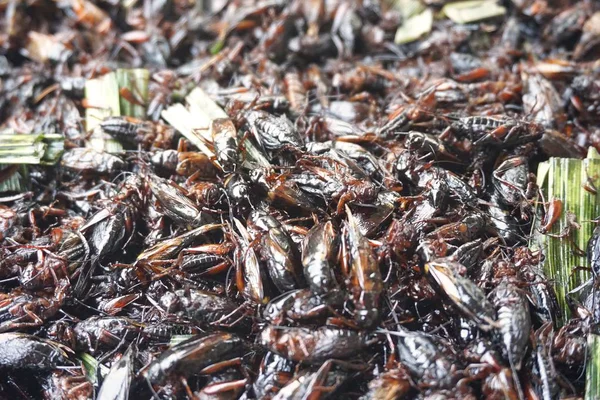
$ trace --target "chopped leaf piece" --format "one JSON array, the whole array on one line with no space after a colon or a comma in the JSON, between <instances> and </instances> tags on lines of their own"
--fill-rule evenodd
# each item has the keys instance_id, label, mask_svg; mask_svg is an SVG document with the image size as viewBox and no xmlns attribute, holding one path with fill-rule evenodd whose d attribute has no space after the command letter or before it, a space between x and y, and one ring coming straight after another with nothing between
<instances>
[{"instance_id":1,"label":"chopped leaf piece","mask_svg":"<svg viewBox=\"0 0 600 400\"><path fill-rule=\"evenodd\" d=\"M506 14L506 8L497 4L496 0L473 0L471 1L465 1L450 3L445 5L442 10L442 13L455 23L464 24L476 22Z\"/></svg>"},{"instance_id":2,"label":"chopped leaf piece","mask_svg":"<svg viewBox=\"0 0 600 400\"><path fill-rule=\"evenodd\" d=\"M403 25L399 27L396 33L395 40L395 44L403 44L415 41L431 31L433 22L433 11L429 8L421 13L406 20Z\"/></svg>"},{"instance_id":3,"label":"chopped leaf piece","mask_svg":"<svg viewBox=\"0 0 600 400\"><path fill-rule=\"evenodd\" d=\"M174 104L162 112L162 117L172 126L176 129L202 152L209 157L214 157L214 153L211 148L212 142L211 132L209 131L212 120L220 118L228 118L228 116L222 108L203 90L199 88L194 88L186 98L187 108L181 104ZM254 167L258 166L267 167L271 165L258 150L251 141L247 140L243 144L246 151L245 165Z\"/></svg>"},{"instance_id":4,"label":"chopped leaf piece","mask_svg":"<svg viewBox=\"0 0 600 400\"><path fill-rule=\"evenodd\" d=\"M53 164L58 161L63 151L63 136L58 134L22 134L2 133L0 136L0 163L7 164Z\"/></svg>"},{"instance_id":5,"label":"chopped leaf piece","mask_svg":"<svg viewBox=\"0 0 600 400\"><path fill-rule=\"evenodd\" d=\"M95 79L87 80L85 86L85 94L87 105L85 113L86 127L87 132L91 131L102 122L103 119L110 116L117 116L121 115L120 110L120 104L119 87L115 73L112 72Z\"/></svg>"},{"instance_id":6,"label":"chopped leaf piece","mask_svg":"<svg viewBox=\"0 0 600 400\"><path fill-rule=\"evenodd\" d=\"M191 91L186 98L186 101L190 107L190 110L202 114L203 122L206 118L206 125L208 128L210 121L219 118L228 118L228 116L222 108L213 100L210 97L205 91L198 87Z\"/></svg>"},{"instance_id":7,"label":"chopped leaf piece","mask_svg":"<svg viewBox=\"0 0 600 400\"><path fill-rule=\"evenodd\" d=\"M92 384L96 385L98 380L98 372L99 364L97 360L91 355L87 353L82 353L78 356L82 361L84 367L86 371L86 374L89 380Z\"/></svg>"},{"instance_id":8,"label":"chopped leaf piece","mask_svg":"<svg viewBox=\"0 0 600 400\"><path fill-rule=\"evenodd\" d=\"M396 10L400 12L404 20L409 18L422 12L425 8L424 4L418 0L391 0L387 2L390 9Z\"/></svg>"},{"instance_id":9,"label":"chopped leaf piece","mask_svg":"<svg viewBox=\"0 0 600 400\"><path fill-rule=\"evenodd\" d=\"M122 144L108 135L98 128L100 123L109 116L128 116L143 119L146 115L146 105L148 101L148 91L149 71L145 69L119 69L114 72L109 73L97 78L86 81L85 94L88 105L86 109L86 130L92 133L86 144L87 147L100 148L110 153L120 153L123 149Z\"/></svg>"},{"instance_id":10,"label":"chopped leaf piece","mask_svg":"<svg viewBox=\"0 0 600 400\"><path fill-rule=\"evenodd\" d=\"M218 54L223 48L225 44L226 43L222 40L218 40L211 46L210 51L211 54L214 55Z\"/></svg>"},{"instance_id":11,"label":"chopped leaf piece","mask_svg":"<svg viewBox=\"0 0 600 400\"><path fill-rule=\"evenodd\" d=\"M209 157L214 157L214 153L206 144L206 135L208 126L204 124L205 120L205 115L201 114L193 114L184 106L178 103L171 106L162 112L162 117L172 126L176 129L202 152Z\"/></svg>"},{"instance_id":12,"label":"chopped leaf piece","mask_svg":"<svg viewBox=\"0 0 600 400\"><path fill-rule=\"evenodd\" d=\"M88 104L85 112L86 128L87 132L92 132L89 139L86 143L86 147L98 149L111 150L111 152L119 152L123 149L119 142L104 134L101 129L96 129L105 118L111 116L121 116L120 107L119 87L116 73L112 72L95 79L87 80L85 86L85 96ZM114 142L109 145L108 142Z\"/></svg>"}]
</instances>

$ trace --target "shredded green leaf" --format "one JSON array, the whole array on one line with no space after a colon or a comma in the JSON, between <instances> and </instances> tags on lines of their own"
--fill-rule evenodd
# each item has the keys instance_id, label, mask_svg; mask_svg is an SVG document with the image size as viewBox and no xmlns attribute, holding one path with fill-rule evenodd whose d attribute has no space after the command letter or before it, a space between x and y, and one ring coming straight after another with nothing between
<instances>
[{"instance_id":1,"label":"shredded green leaf","mask_svg":"<svg viewBox=\"0 0 600 400\"><path fill-rule=\"evenodd\" d=\"M59 160L64 148L63 136L58 134L24 134L2 133L0 136L0 163L5 164L54 164Z\"/></svg>"},{"instance_id":2,"label":"shredded green leaf","mask_svg":"<svg viewBox=\"0 0 600 400\"><path fill-rule=\"evenodd\" d=\"M600 396L600 336L590 332L588 335L588 351L589 357L586 369L586 383L585 400L597 400ZM600 154L591 146L588 151L587 160L593 160L594 164L600 160ZM595 219L600 215L596 214ZM596 164L593 168L595 170Z\"/></svg>"},{"instance_id":3,"label":"shredded green leaf","mask_svg":"<svg viewBox=\"0 0 600 400\"><path fill-rule=\"evenodd\" d=\"M597 400L600 396L600 336L592 333L588 335L588 355L589 353L588 362L586 368L586 381L585 400Z\"/></svg>"},{"instance_id":4,"label":"shredded green leaf","mask_svg":"<svg viewBox=\"0 0 600 400\"><path fill-rule=\"evenodd\" d=\"M61 157L64 151L64 139L62 135L56 134L46 134L44 139L50 139L45 152L41 160L41 164L55 164Z\"/></svg>"},{"instance_id":5,"label":"shredded green leaf","mask_svg":"<svg viewBox=\"0 0 600 400\"><path fill-rule=\"evenodd\" d=\"M116 79L118 83L119 90L127 89L133 97L134 103L122 96L120 96L120 115L128 116L143 119L146 115L146 105L148 101L148 83L150 75L148 69L118 69L116 72ZM135 102L139 102L141 104L135 104Z\"/></svg>"},{"instance_id":6,"label":"shredded green leaf","mask_svg":"<svg viewBox=\"0 0 600 400\"><path fill-rule=\"evenodd\" d=\"M84 368L85 368L88 379L92 384L96 385L98 381L98 372L99 364L97 360L91 355L87 353L82 353L78 356L82 361Z\"/></svg>"},{"instance_id":7,"label":"shredded green leaf","mask_svg":"<svg viewBox=\"0 0 600 400\"><path fill-rule=\"evenodd\" d=\"M27 165L22 165L17 167L13 164L0 164L0 175L11 173L6 178L0 181L0 193L19 193L23 192L27 190L27 182L26 178L28 175L28 169Z\"/></svg>"},{"instance_id":8,"label":"shredded green leaf","mask_svg":"<svg viewBox=\"0 0 600 400\"><path fill-rule=\"evenodd\" d=\"M539 232L539 220L533 233L536 242L532 243L532 247L542 249L545 255L544 270L547 278L553 281L556 293L561 310L560 320L565 321L569 318L569 308L567 302L567 293L588 280L591 275L583 268L577 268L588 266L588 261L585 253L588 241L596 224L591 221L600 216L600 196L585 188L591 184L597 187L600 183L600 160L595 149L592 149L585 160L560 158L551 158L546 162L540 164L538 168L538 183L544 194L545 200L554 199L561 200L563 205L562 213L559 219L554 225L548 235L544 235ZM579 229L569 221L569 214L574 215L576 223L580 225ZM553 237L549 235L562 236L566 237Z\"/></svg>"}]
</instances>

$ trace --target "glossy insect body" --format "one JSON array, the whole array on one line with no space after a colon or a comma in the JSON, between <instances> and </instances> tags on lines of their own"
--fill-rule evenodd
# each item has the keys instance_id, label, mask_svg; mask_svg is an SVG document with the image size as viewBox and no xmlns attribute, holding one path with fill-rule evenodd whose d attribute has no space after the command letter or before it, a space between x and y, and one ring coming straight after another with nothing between
<instances>
[{"instance_id":1,"label":"glossy insect body","mask_svg":"<svg viewBox=\"0 0 600 400\"><path fill-rule=\"evenodd\" d=\"M226 179L224 183L228 202L235 214L248 215L249 209L251 209L251 199L252 187L247 176L240 173L231 173Z\"/></svg>"},{"instance_id":2,"label":"glossy insect body","mask_svg":"<svg viewBox=\"0 0 600 400\"><path fill-rule=\"evenodd\" d=\"M67 151L63 154L61 162L62 166L70 170L84 174L93 175L113 175L120 171L125 167L125 163L118 157L105 152L99 152L93 149L87 148L75 148Z\"/></svg>"},{"instance_id":3,"label":"glossy insect body","mask_svg":"<svg viewBox=\"0 0 600 400\"><path fill-rule=\"evenodd\" d=\"M195 323L202 324L225 325L234 323L242 318L243 314L238 304L224 296L221 296L205 291L193 289L183 290L183 289L175 292L180 301L185 316ZM170 313L177 310L164 310Z\"/></svg>"},{"instance_id":4,"label":"glossy insect body","mask_svg":"<svg viewBox=\"0 0 600 400\"><path fill-rule=\"evenodd\" d=\"M272 398L275 394L291 380L293 376L295 363L272 352L267 352L261 362L258 375L253 384L253 388L256 398L267 399Z\"/></svg>"},{"instance_id":5,"label":"glossy insect body","mask_svg":"<svg viewBox=\"0 0 600 400\"><path fill-rule=\"evenodd\" d=\"M20 247L7 254L5 253L0 261L0 276L4 279L14 277L24 273L20 269L39 260L39 249L28 247ZM41 247L51 244L44 237L44 241L39 244ZM34 246L38 245L38 242L32 245Z\"/></svg>"},{"instance_id":6,"label":"glossy insect body","mask_svg":"<svg viewBox=\"0 0 600 400\"><path fill-rule=\"evenodd\" d=\"M496 307L498 328L497 334L504 347L505 354L511 365L517 370L521 369L521 364L525 354L529 338L529 334L531 327L531 321L529 311L529 305L526 298L522 294L516 286L507 279L503 279L490 294L492 304Z\"/></svg>"},{"instance_id":7,"label":"glossy insect body","mask_svg":"<svg viewBox=\"0 0 600 400\"><path fill-rule=\"evenodd\" d=\"M125 182L116 196L115 201L92 216L80 230L86 234L93 257L91 261L82 267L74 290L77 295L83 297L89 284L89 280L98 264L102 262L104 258L118 250L123 246L133 233L136 220L145 198L141 193L141 180L135 176L130 176Z\"/></svg>"},{"instance_id":8,"label":"glossy insect body","mask_svg":"<svg viewBox=\"0 0 600 400\"><path fill-rule=\"evenodd\" d=\"M202 179L214 179L218 174L218 168L213 163L210 157L200 152L185 151L187 152L177 152L177 162L174 168L167 170L170 171L174 171L179 175L189 178ZM165 154L164 164L160 164L166 169L171 167L174 160L167 154ZM162 160L154 160L153 161L159 162Z\"/></svg>"},{"instance_id":9,"label":"glossy insect body","mask_svg":"<svg viewBox=\"0 0 600 400\"><path fill-rule=\"evenodd\" d=\"M47 378L42 385L44 390L44 398L49 400L58 398L72 400L85 400L92 398L93 390L93 384L90 382L85 374L85 369L82 367L76 370L58 371L52 372Z\"/></svg>"},{"instance_id":10,"label":"glossy insect body","mask_svg":"<svg viewBox=\"0 0 600 400\"><path fill-rule=\"evenodd\" d=\"M384 250L383 254L390 256L394 255L398 258L404 258L408 254L412 253L416 244L416 234L414 225L402 220L395 219L391 221L385 235L386 245L381 249Z\"/></svg>"},{"instance_id":11,"label":"glossy insect body","mask_svg":"<svg viewBox=\"0 0 600 400\"><path fill-rule=\"evenodd\" d=\"M374 237L391 217L396 209L397 204L400 202L400 196L395 192L382 190L377 195L377 197L374 203L366 205L358 203L350 203L350 207L356 220L362 234L368 237Z\"/></svg>"},{"instance_id":12,"label":"glossy insect body","mask_svg":"<svg viewBox=\"0 0 600 400\"><path fill-rule=\"evenodd\" d=\"M586 354L588 350L588 345L586 336L589 331L589 326L586 321L578 319L570 319L567 324L560 328L558 332L554 337L552 344L553 353L552 351L553 358L556 364L567 366L570 373L579 374L585 367Z\"/></svg>"},{"instance_id":13,"label":"glossy insect body","mask_svg":"<svg viewBox=\"0 0 600 400\"><path fill-rule=\"evenodd\" d=\"M308 398L318 400L328 393L332 393L347 380L349 373L343 370L333 370L335 360L327 360L316 370L304 371L299 374L277 393L272 400L300 400Z\"/></svg>"},{"instance_id":14,"label":"glossy insect body","mask_svg":"<svg viewBox=\"0 0 600 400\"><path fill-rule=\"evenodd\" d=\"M57 279L62 279L66 278L67 272L67 267L66 260L64 260L51 254L44 254L41 252L38 262L36 264L30 263L20 271L19 280L22 287L29 290L35 290L52 287L56 282Z\"/></svg>"},{"instance_id":15,"label":"glossy insect body","mask_svg":"<svg viewBox=\"0 0 600 400\"><path fill-rule=\"evenodd\" d=\"M284 116L276 117L263 111L251 111L246 114L246 119L255 137L265 150L269 152L276 152L289 147L293 149L301 149L304 144L296 129L290 121Z\"/></svg>"},{"instance_id":16,"label":"glossy insect body","mask_svg":"<svg viewBox=\"0 0 600 400\"><path fill-rule=\"evenodd\" d=\"M329 306L323 302L323 300L307 289L301 289L285 293L267 304L263 313L264 318L271 323L278 325L287 320L299 322L305 320L315 319L324 317L330 314Z\"/></svg>"},{"instance_id":17,"label":"glossy insect body","mask_svg":"<svg viewBox=\"0 0 600 400\"><path fill-rule=\"evenodd\" d=\"M546 278L541 270L540 263L540 253L535 254L526 247L520 247L515 250L513 259L518 272L519 277L524 281L528 283L528 291L531 295L532 303L531 311L533 312L533 317L540 323L550 322L554 324L557 318L559 306L553 286L550 281Z\"/></svg>"},{"instance_id":18,"label":"glossy insect body","mask_svg":"<svg viewBox=\"0 0 600 400\"><path fill-rule=\"evenodd\" d=\"M255 169L250 172L250 178L256 185L266 192L267 198L272 204L288 208L308 210L314 210L315 206L307 194L302 191L294 181L287 179L282 179L286 176L281 176L273 173L267 170Z\"/></svg>"},{"instance_id":19,"label":"glossy insect body","mask_svg":"<svg viewBox=\"0 0 600 400\"><path fill-rule=\"evenodd\" d=\"M458 222L446 224L430 233L428 237L440 239L443 239L447 242L452 244L459 245L472 240L478 237L485 226L485 219L479 212L465 216L462 220Z\"/></svg>"},{"instance_id":20,"label":"glossy insect body","mask_svg":"<svg viewBox=\"0 0 600 400\"><path fill-rule=\"evenodd\" d=\"M152 246L144 251L138 256L137 261L141 263L148 262L155 260L159 260L172 259L176 258L183 249L188 246L208 232L222 228L222 225L218 224L205 224L189 231L179 236L172 238L163 240Z\"/></svg>"},{"instance_id":21,"label":"glossy insect body","mask_svg":"<svg viewBox=\"0 0 600 400\"><path fill-rule=\"evenodd\" d=\"M290 103L290 107L296 115L300 115L306 105L307 99L305 90L303 85L297 72L287 72L284 77L284 83L286 87L286 97Z\"/></svg>"},{"instance_id":22,"label":"glossy insect body","mask_svg":"<svg viewBox=\"0 0 600 400\"><path fill-rule=\"evenodd\" d=\"M310 143L307 147L308 151L315 154L325 154L335 160L344 164L356 173L375 180L380 180L383 174L383 170L379 165L377 158L360 145L355 143L339 141L334 142Z\"/></svg>"},{"instance_id":23,"label":"glossy insect body","mask_svg":"<svg viewBox=\"0 0 600 400\"><path fill-rule=\"evenodd\" d=\"M496 190L505 204L512 206L518 206L521 202L526 200L526 192L529 174L529 169L526 157L514 157L503 161L493 173L493 182Z\"/></svg>"},{"instance_id":24,"label":"glossy insect body","mask_svg":"<svg viewBox=\"0 0 600 400\"><path fill-rule=\"evenodd\" d=\"M474 117L470 117L460 118L458 126L462 127L465 129L469 128L475 130L483 130L493 128L497 128L503 124L503 120L489 117L472 116Z\"/></svg>"},{"instance_id":25,"label":"glossy insect body","mask_svg":"<svg viewBox=\"0 0 600 400\"><path fill-rule=\"evenodd\" d=\"M483 252L483 246L480 239L465 243L456 249L453 253L451 257L466 268L468 271L472 271L478 265Z\"/></svg>"},{"instance_id":26,"label":"glossy insect body","mask_svg":"<svg viewBox=\"0 0 600 400\"><path fill-rule=\"evenodd\" d=\"M598 276L600 273L600 225L596 226L588 242L587 253L588 260L595 276Z\"/></svg>"},{"instance_id":27,"label":"glossy insect body","mask_svg":"<svg viewBox=\"0 0 600 400\"><path fill-rule=\"evenodd\" d=\"M600 228L589 238L580 238L595 215L575 218L573 205L561 202L563 191L536 196L538 182L556 157L569 157L569 169L545 175L570 179L571 166L583 161L582 175L570 180L588 205L600 191L600 178L593 152L600 149L600 0L479 0L470 11L444 0L172 0L0 0L0 399L201 400L316 400L320 399L387 400L548 400L584 398L586 367L593 366L589 337L600 329ZM572 262L590 238L588 256L567 280L574 283L590 265L595 278L566 293L543 269L546 246L528 247L540 234L565 246ZM64 352L63 359L28 372L22 357L3 364L13 349L2 347L2 332L25 332ZM412 15L425 20L423 36L406 38ZM32 346L26 352L34 360L51 358L46 350ZM566 300L567 310L557 306L555 288ZM499 14L487 20L477 7ZM472 21L456 22L451 10ZM444 6L448 18L434 18Z\"/></svg>"},{"instance_id":28,"label":"glossy insect body","mask_svg":"<svg viewBox=\"0 0 600 400\"><path fill-rule=\"evenodd\" d=\"M168 148L174 136L174 130L161 124L145 121L130 117L110 117L103 120L100 124L102 130L118 139L140 144L145 149L150 149L151 147Z\"/></svg>"},{"instance_id":29,"label":"glossy insect body","mask_svg":"<svg viewBox=\"0 0 600 400\"><path fill-rule=\"evenodd\" d=\"M202 208L216 208L221 206L224 198L223 192L223 188L218 184L210 182L198 182L191 186L188 190L190 196L196 203L196 204Z\"/></svg>"},{"instance_id":30,"label":"glossy insect body","mask_svg":"<svg viewBox=\"0 0 600 400\"><path fill-rule=\"evenodd\" d=\"M22 267L30 263L36 262L40 257L40 248L49 249L49 250L54 248L55 243L47 237L42 237L33 241L27 246L19 246L7 254L4 254L2 260L0 260L0 268L5 269L3 268L10 269L14 265Z\"/></svg>"},{"instance_id":31,"label":"glossy insect body","mask_svg":"<svg viewBox=\"0 0 600 400\"><path fill-rule=\"evenodd\" d=\"M407 371L401 368L400 368L387 371L380 374L370 381L368 386L369 390L363 399L384 400L391 400L403 398L411 389L410 377Z\"/></svg>"},{"instance_id":32,"label":"glossy insect body","mask_svg":"<svg viewBox=\"0 0 600 400\"><path fill-rule=\"evenodd\" d=\"M224 256L206 253L200 253L198 254L190 254L182 256L179 264L179 268L186 273L188 277L200 276L208 274L215 274L223 271L223 267L226 267L230 265L229 260Z\"/></svg>"},{"instance_id":33,"label":"glossy insect body","mask_svg":"<svg viewBox=\"0 0 600 400\"><path fill-rule=\"evenodd\" d=\"M304 191L316 200L325 199L327 204L331 203L335 207L338 214L344 213L344 206L347 202L354 201L362 203L370 203L376 199L378 191L374 183L365 177L357 177L353 175L352 171L343 164L331 158L323 157L318 158L304 159L297 163L298 172L291 177L297 184L300 189Z\"/></svg>"},{"instance_id":34,"label":"glossy insect body","mask_svg":"<svg viewBox=\"0 0 600 400\"><path fill-rule=\"evenodd\" d=\"M302 286L303 280L301 273L300 258L295 244L292 240L279 221L265 212L261 211L253 211L248 220L248 226L255 234L255 238L259 240L261 244L260 251L272 281L277 288L282 293Z\"/></svg>"},{"instance_id":35,"label":"glossy insect body","mask_svg":"<svg viewBox=\"0 0 600 400\"><path fill-rule=\"evenodd\" d=\"M435 189L440 195L448 193L453 197L464 204L474 205L476 201L476 196L470 186L457 175L452 172L440 167L424 164L415 159L415 155L408 151L404 151L397 157L395 167L399 180L405 181L421 189ZM445 201L433 201L434 205L441 208L445 207Z\"/></svg>"},{"instance_id":36,"label":"glossy insect body","mask_svg":"<svg viewBox=\"0 0 600 400\"><path fill-rule=\"evenodd\" d=\"M551 339L553 333L552 324L546 323L536 331L533 353L533 373L537 377L535 387L538 396L543 400L553 400L558 398L560 389L557 380L556 371L551 353L552 347Z\"/></svg>"},{"instance_id":37,"label":"glossy insect body","mask_svg":"<svg viewBox=\"0 0 600 400\"><path fill-rule=\"evenodd\" d=\"M520 230L518 220L513 216L500 205L501 201L496 193L493 193L490 197L490 205L487 209L487 214L488 216L486 225L489 230L494 232L498 236L507 244L512 245L523 241L523 237Z\"/></svg>"},{"instance_id":38,"label":"glossy insect body","mask_svg":"<svg viewBox=\"0 0 600 400\"><path fill-rule=\"evenodd\" d=\"M441 158L451 160L458 160L458 158L449 151L441 140L436 136L430 135L415 131L412 131L408 133L406 141L406 147L412 150L413 149L425 155L429 155L436 159Z\"/></svg>"},{"instance_id":39,"label":"glossy insect body","mask_svg":"<svg viewBox=\"0 0 600 400\"><path fill-rule=\"evenodd\" d=\"M142 331L143 325L123 317L98 317L96 316L77 323L73 328L66 326L54 326L58 329L53 329L49 335L59 341L69 344L70 347L75 350L88 352L94 355L99 349L106 348L112 348L117 345L123 340L132 340Z\"/></svg>"},{"instance_id":40,"label":"glossy insect body","mask_svg":"<svg viewBox=\"0 0 600 400\"><path fill-rule=\"evenodd\" d=\"M179 161L179 151L172 149L167 150L154 152L150 160L155 169L161 173L168 174L176 171Z\"/></svg>"},{"instance_id":41,"label":"glossy insect body","mask_svg":"<svg viewBox=\"0 0 600 400\"><path fill-rule=\"evenodd\" d=\"M245 348L242 340L238 337L232 334L221 332L217 332L211 334L195 337L178 344L161 354L158 358L153 361L143 373L144 378L153 384L162 384L169 379L171 374L181 374L183 377L193 373L202 373L203 369L220 362L227 361L240 356L244 354Z\"/></svg>"},{"instance_id":42,"label":"glossy insect body","mask_svg":"<svg viewBox=\"0 0 600 400\"><path fill-rule=\"evenodd\" d=\"M292 361L311 363L318 363L331 358L350 358L376 341L364 333L357 332L346 329L323 327L315 329L268 326L258 334L258 343L270 350Z\"/></svg>"},{"instance_id":43,"label":"glossy insect body","mask_svg":"<svg viewBox=\"0 0 600 400\"><path fill-rule=\"evenodd\" d=\"M475 145L494 145L504 147L512 146L525 143L539 139L543 133L544 129L542 125L531 122L520 121L509 119L500 119L489 117L474 116L463 118L452 124L451 129L461 135L467 136L472 140Z\"/></svg>"},{"instance_id":44,"label":"glossy insect body","mask_svg":"<svg viewBox=\"0 0 600 400\"><path fill-rule=\"evenodd\" d=\"M128 213L128 208L124 207L119 207L120 209L115 210L115 213L100 221L93 228L90 235L90 245L95 255L100 259L118 249L124 242L127 236L128 231L126 228L126 219L130 219L132 215Z\"/></svg>"},{"instance_id":45,"label":"glossy insect body","mask_svg":"<svg viewBox=\"0 0 600 400\"><path fill-rule=\"evenodd\" d=\"M418 175L417 186L421 188L425 188L432 185L434 187L441 184L440 181L447 186L451 196L457 199L464 204L473 205L476 200L476 196L470 186L457 175L444 169L436 167L430 167Z\"/></svg>"},{"instance_id":46,"label":"glossy insect body","mask_svg":"<svg viewBox=\"0 0 600 400\"><path fill-rule=\"evenodd\" d=\"M199 210L191 200L183 194L183 191L168 181L155 176L150 176L149 181L152 192L158 201L163 212L170 218L177 223L185 225L192 225L196 226L204 224L208 222L207 216Z\"/></svg>"},{"instance_id":47,"label":"glossy insect body","mask_svg":"<svg viewBox=\"0 0 600 400\"><path fill-rule=\"evenodd\" d=\"M121 268L111 272L111 273L100 277L104 281L98 286L107 291L105 293L110 295L115 294L126 295L130 293L132 288L140 284L140 279L135 268Z\"/></svg>"},{"instance_id":48,"label":"glossy insect body","mask_svg":"<svg viewBox=\"0 0 600 400\"><path fill-rule=\"evenodd\" d=\"M340 289L337 282L333 268L337 247L337 236L331 221L326 222L318 224L309 231L303 242L302 249L302 264L304 268L304 275L312 292L318 295L327 297Z\"/></svg>"},{"instance_id":49,"label":"glossy insect body","mask_svg":"<svg viewBox=\"0 0 600 400\"><path fill-rule=\"evenodd\" d=\"M128 117L108 117L103 120L100 125L104 131L112 135L122 138L136 138L138 132L144 134L151 132L151 124L149 123L142 124L143 121Z\"/></svg>"},{"instance_id":50,"label":"glossy insect body","mask_svg":"<svg viewBox=\"0 0 600 400\"><path fill-rule=\"evenodd\" d=\"M237 137L237 132L233 123L230 119L215 119L211 121L210 130L212 133L216 162L220 165L223 172L227 174L235 171L241 163L241 159Z\"/></svg>"},{"instance_id":51,"label":"glossy insect body","mask_svg":"<svg viewBox=\"0 0 600 400\"><path fill-rule=\"evenodd\" d=\"M0 369L8 370L13 369L19 370L40 371L46 371L54 369L59 366L68 366L74 364L69 360L70 354L67 348L55 342L44 340L34 336L20 333L2 333L0 336L0 350L2 355L0 358Z\"/></svg>"},{"instance_id":52,"label":"glossy insect body","mask_svg":"<svg viewBox=\"0 0 600 400\"><path fill-rule=\"evenodd\" d=\"M234 219L235 229L240 233L238 235L234 233L235 240L237 244L234 254L234 258L236 267L236 284L244 296L257 303L262 304L268 301L264 284L263 275L258 256L254 250L250 245L251 238L246 229L239 220Z\"/></svg>"},{"instance_id":53,"label":"glossy insect body","mask_svg":"<svg viewBox=\"0 0 600 400\"><path fill-rule=\"evenodd\" d=\"M70 287L69 281L65 279L57 281L53 297L41 292L36 295L21 293L17 290L7 294L0 294L0 332L33 327L42 325L46 319L50 318L56 314L63 304L65 298Z\"/></svg>"},{"instance_id":54,"label":"glossy insect body","mask_svg":"<svg viewBox=\"0 0 600 400\"><path fill-rule=\"evenodd\" d=\"M146 325L142 333L154 341L169 342L175 335L197 335L203 332L199 328L186 322L181 323L173 322L158 322L160 323Z\"/></svg>"},{"instance_id":55,"label":"glossy insect body","mask_svg":"<svg viewBox=\"0 0 600 400\"><path fill-rule=\"evenodd\" d=\"M376 323L379 317L379 303L381 294L383 290L383 283L378 263L367 239L362 235L350 210L347 207L346 211L348 219L345 229L344 256L349 259L349 266L348 271L350 275L351 289L354 301L355 311L355 318L358 324L362 326L369 327Z\"/></svg>"},{"instance_id":56,"label":"glossy insect body","mask_svg":"<svg viewBox=\"0 0 600 400\"><path fill-rule=\"evenodd\" d=\"M420 386L425 387L450 388L455 382L456 365L457 361L441 338L420 332L416 332L402 331L398 337L397 347L400 360L403 364L418 381Z\"/></svg>"},{"instance_id":57,"label":"glossy insect body","mask_svg":"<svg viewBox=\"0 0 600 400\"><path fill-rule=\"evenodd\" d=\"M220 371L210 376L207 383L200 391L195 394L198 399L207 400L234 400L239 398L241 393L244 389L248 381L236 368L230 368L221 372Z\"/></svg>"},{"instance_id":58,"label":"glossy insect body","mask_svg":"<svg viewBox=\"0 0 600 400\"><path fill-rule=\"evenodd\" d=\"M79 265L86 253L86 247L82 242L80 236L70 231L61 244L59 250L57 254L61 259L66 259L69 263L69 270L74 270L73 265Z\"/></svg>"},{"instance_id":59,"label":"glossy insect body","mask_svg":"<svg viewBox=\"0 0 600 400\"><path fill-rule=\"evenodd\" d=\"M490 303L481 289L468 279L461 276L452 268L446 263L433 261L425 265L425 271L432 279L439 288L442 293L450 300L455 307L467 317L476 322L481 329L488 330L497 326L495 312L493 307Z\"/></svg>"}]
</instances>

